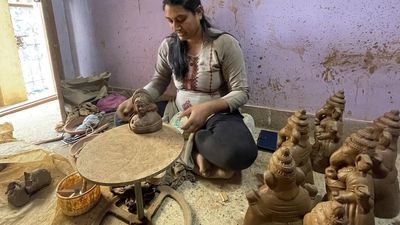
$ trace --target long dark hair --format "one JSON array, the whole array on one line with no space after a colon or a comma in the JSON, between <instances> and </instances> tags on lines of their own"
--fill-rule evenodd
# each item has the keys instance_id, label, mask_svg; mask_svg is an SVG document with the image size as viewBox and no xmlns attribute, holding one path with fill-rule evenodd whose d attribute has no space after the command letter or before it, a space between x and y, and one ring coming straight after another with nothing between
<instances>
[{"instance_id":1,"label":"long dark hair","mask_svg":"<svg viewBox=\"0 0 400 225\"><path fill-rule=\"evenodd\" d=\"M169 37L170 38L169 47L169 62L172 67L172 70L178 80L182 80L187 72L188 68L187 57L188 45L187 41L181 41L176 33L172 33ZM163 0L163 11L166 5L180 5L185 9L195 14L197 8L202 5L200 0ZM205 41L210 41L214 40L221 35L214 33L209 30L212 26L208 21L206 17L203 15L200 21L200 25L203 32L203 36Z\"/></svg>"}]
</instances>

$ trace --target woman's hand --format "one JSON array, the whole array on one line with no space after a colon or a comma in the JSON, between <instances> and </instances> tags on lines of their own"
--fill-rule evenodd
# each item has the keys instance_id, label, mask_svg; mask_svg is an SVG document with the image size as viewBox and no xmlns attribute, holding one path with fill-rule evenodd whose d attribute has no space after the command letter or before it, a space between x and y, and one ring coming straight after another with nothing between
<instances>
[{"instance_id":1,"label":"woman's hand","mask_svg":"<svg viewBox=\"0 0 400 225\"><path fill-rule=\"evenodd\" d=\"M198 130L205 124L208 118L208 117L217 112L219 112L227 109L229 106L225 100L219 99L202 103L193 106L185 110L180 116L181 118L185 116L189 118L186 123L182 125L181 129L188 133L196 132Z\"/></svg>"},{"instance_id":2,"label":"woman's hand","mask_svg":"<svg viewBox=\"0 0 400 225\"><path fill-rule=\"evenodd\" d=\"M119 105L116 112L117 117L123 121L128 122L130 118L134 111L134 106L132 102L132 97L126 100Z\"/></svg>"},{"instance_id":3,"label":"woman's hand","mask_svg":"<svg viewBox=\"0 0 400 225\"><path fill-rule=\"evenodd\" d=\"M182 125L181 130L182 128L185 132L190 133L194 132L201 128L205 123L207 119L212 113L213 112L210 112L209 108L206 103L203 103L196 105L189 108L184 111L180 116L181 118L187 115L188 119L185 124Z\"/></svg>"}]
</instances>

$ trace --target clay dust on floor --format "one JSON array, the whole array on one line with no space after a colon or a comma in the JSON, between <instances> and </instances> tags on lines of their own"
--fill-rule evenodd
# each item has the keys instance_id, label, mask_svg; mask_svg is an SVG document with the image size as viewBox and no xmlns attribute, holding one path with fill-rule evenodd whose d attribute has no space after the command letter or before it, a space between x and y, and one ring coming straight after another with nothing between
<instances>
[{"instance_id":1,"label":"clay dust on floor","mask_svg":"<svg viewBox=\"0 0 400 225\"><path fill-rule=\"evenodd\" d=\"M228 181L212 181L204 179L199 179L194 183L186 181L177 189L184 197L192 209L193 219L193 225L231 225L242 224L248 205L245 194L252 189L257 189L260 182L256 175L263 173L266 167L271 153L260 151L256 161L250 168L243 170L240 176ZM23 111L0 118L0 123L7 122L11 122L14 127L14 136L18 141L11 144L0 144L0 155L7 155L31 149L33 142L54 137L58 135L54 130L55 126L61 119L58 109L58 101L53 101L24 111ZM162 205L153 218L154 224L183 225L183 214L178 204L171 199L167 199ZM40 145L51 151L58 153L67 157L69 146L60 141L52 143ZM319 174L314 173L314 180L321 195L325 191L323 176ZM396 220L392 219L376 219L376 225L391 225ZM103 221L103 224L126 224L116 219L109 216ZM400 161L398 156L396 165L400 165Z\"/></svg>"}]
</instances>

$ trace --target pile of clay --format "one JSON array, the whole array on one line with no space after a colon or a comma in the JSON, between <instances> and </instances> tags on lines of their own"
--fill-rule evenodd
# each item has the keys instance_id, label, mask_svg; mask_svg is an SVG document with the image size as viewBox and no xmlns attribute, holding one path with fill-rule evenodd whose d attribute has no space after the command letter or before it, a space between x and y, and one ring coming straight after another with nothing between
<instances>
[{"instance_id":1,"label":"pile of clay","mask_svg":"<svg viewBox=\"0 0 400 225\"><path fill-rule=\"evenodd\" d=\"M7 190L5 194L7 195L8 203L16 207L20 207L28 203L31 199L32 195L50 184L52 179L49 172L45 169L37 169L31 172L24 172L24 181L17 180L12 182L8 184Z\"/></svg>"}]
</instances>

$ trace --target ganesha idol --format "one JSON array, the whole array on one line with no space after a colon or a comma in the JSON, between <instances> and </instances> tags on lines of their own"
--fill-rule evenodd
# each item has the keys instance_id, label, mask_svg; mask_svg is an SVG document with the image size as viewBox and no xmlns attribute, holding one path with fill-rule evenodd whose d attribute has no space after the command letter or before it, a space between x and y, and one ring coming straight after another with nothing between
<instances>
[{"instance_id":1,"label":"ganesha idol","mask_svg":"<svg viewBox=\"0 0 400 225\"><path fill-rule=\"evenodd\" d=\"M247 195L249 206L244 219L244 225L261 225L296 224L302 225L303 216L311 210L312 202L307 190L301 186L305 179L304 174L301 170L297 168L291 154L290 147L282 147L275 151L271 158L267 169L264 174L264 185L260 187L258 191L250 191Z\"/></svg>"}]
</instances>

